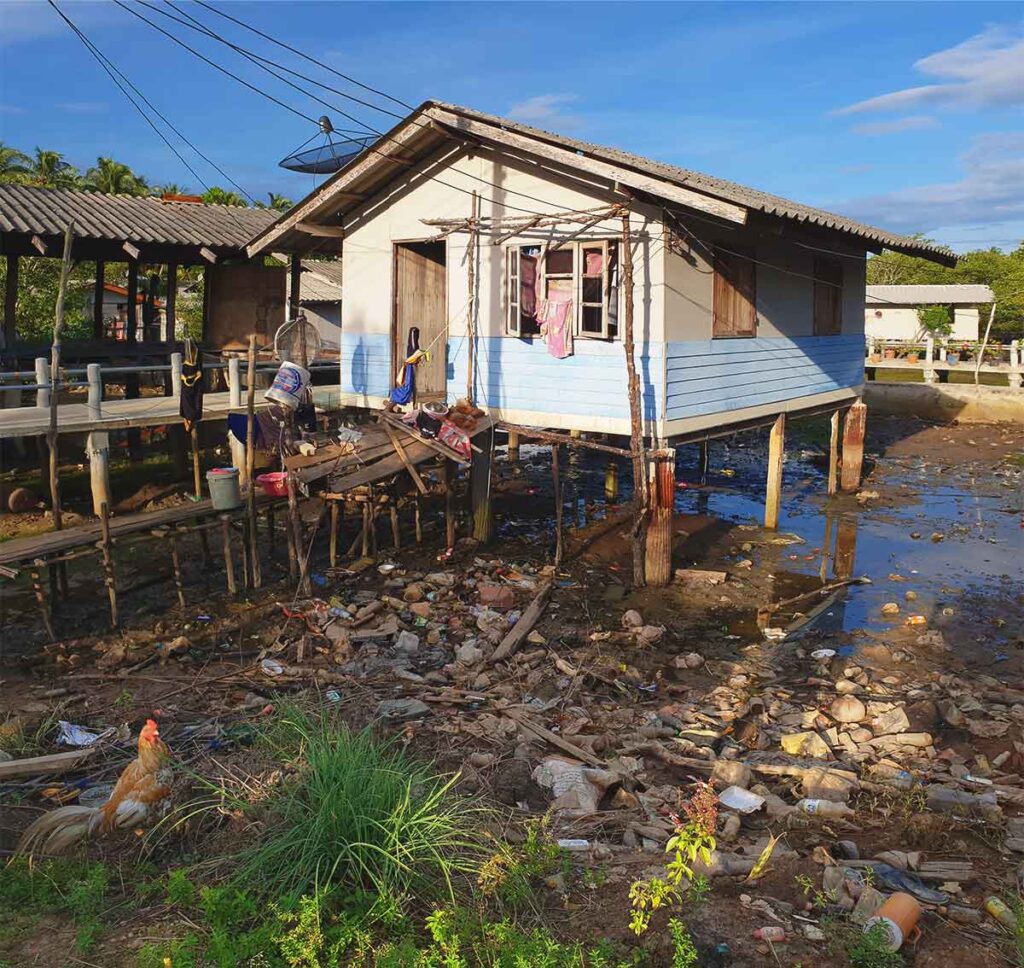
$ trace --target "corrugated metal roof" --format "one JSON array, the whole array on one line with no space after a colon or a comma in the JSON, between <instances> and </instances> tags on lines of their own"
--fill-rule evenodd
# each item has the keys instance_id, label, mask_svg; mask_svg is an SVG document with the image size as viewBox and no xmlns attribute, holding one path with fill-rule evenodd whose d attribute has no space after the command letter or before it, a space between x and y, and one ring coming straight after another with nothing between
<instances>
[{"instance_id":1,"label":"corrugated metal roof","mask_svg":"<svg viewBox=\"0 0 1024 968\"><path fill-rule=\"evenodd\" d=\"M161 200L153 197L137 197L71 190L53 189L3 183L0 187L0 232L61 237L69 221L74 220L76 237L135 243L242 249L253 236L274 222L278 214L271 210Z\"/></svg>"},{"instance_id":2,"label":"corrugated metal roof","mask_svg":"<svg viewBox=\"0 0 1024 968\"><path fill-rule=\"evenodd\" d=\"M990 287L980 284L924 284L920 285L870 285L866 287L866 302L870 304L909 305L916 306L926 304L968 304L989 303L994 300L994 294Z\"/></svg>"},{"instance_id":3,"label":"corrugated metal roof","mask_svg":"<svg viewBox=\"0 0 1024 968\"><path fill-rule=\"evenodd\" d=\"M300 285L300 299L301 303L324 302L340 302L342 298L342 260L330 261L302 260L302 273ZM287 295L290 299L290 274L286 285Z\"/></svg>"},{"instance_id":4,"label":"corrugated metal roof","mask_svg":"<svg viewBox=\"0 0 1024 968\"><path fill-rule=\"evenodd\" d=\"M955 262L956 256L948 248L929 244L919 239L900 235L860 223L848 218L709 175L652 160L617 149L593 144L457 105L429 100L423 107L436 106L442 109L568 148L574 151L656 176L681 186L758 211L855 235L879 243L885 247L905 252L915 251L928 256L939 256L945 261Z\"/></svg>"}]
</instances>

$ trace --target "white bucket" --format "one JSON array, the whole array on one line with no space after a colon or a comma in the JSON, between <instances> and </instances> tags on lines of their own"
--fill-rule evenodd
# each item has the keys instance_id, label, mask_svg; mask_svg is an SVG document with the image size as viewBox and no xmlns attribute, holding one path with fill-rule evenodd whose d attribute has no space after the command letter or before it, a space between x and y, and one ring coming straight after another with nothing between
<instances>
[{"instance_id":1,"label":"white bucket","mask_svg":"<svg viewBox=\"0 0 1024 968\"><path fill-rule=\"evenodd\" d=\"M310 374L308 370L296 364L287 361L282 363L271 386L265 393L265 398L283 405L291 409L296 409L302 401L305 389L310 385Z\"/></svg>"}]
</instances>

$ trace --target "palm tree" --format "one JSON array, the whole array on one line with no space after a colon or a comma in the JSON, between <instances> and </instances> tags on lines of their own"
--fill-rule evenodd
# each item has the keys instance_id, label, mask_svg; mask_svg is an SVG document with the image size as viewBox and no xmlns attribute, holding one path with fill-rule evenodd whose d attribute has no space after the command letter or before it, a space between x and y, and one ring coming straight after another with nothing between
<instances>
[{"instance_id":1,"label":"palm tree","mask_svg":"<svg viewBox=\"0 0 1024 968\"><path fill-rule=\"evenodd\" d=\"M148 191L145 179L137 175L126 165L107 157L98 157L96 166L87 170L84 181L87 187L97 191L109 194L146 195Z\"/></svg>"},{"instance_id":2,"label":"palm tree","mask_svg":"<svg viewBox=\"0 0 1024 968\"><path fill-rule=\"evenodd\" d=\"M29 177L32 183L41 187L54 188L68 188L74 186L79 178L79 174L75 166L65 160L60 152L42 149L37 147L29 169Z\"/></svg>"},{"instance_id":3,"label":"palm tree","mask_svg":"<svg viewBox=\"0 0 1024 968\"><path fill-rule=\"evenodd\" d=\"M29 157L20 151L0 142L0 182L6 183L24 181L24 176L28 173Z\"/></svg>"},{"instance_id":4,"label":"palm tree","mask_svg":"<svg viewBox=\"0 0 1024 968\"><path fill-rule=\"evenodd\" d=\"M168 183L160 185L156 185L152 187L151 192L155 197L188 195L192 194L188 188L181 186L176 183Z\"/></svg>"},{"instance_id":5,"label":"palm tree","mask_svg":"<svg viewBox=\"0 0 1024 968\"><path fill-rule=\"evenodd\" d=\"M267 207L276 211L283 212L287 211L295 204L292 200L278 193L268 192L269 204Z\"/></svg>"},{"instance_id":6,"label":"palm tree","mask_svg":"<svg viewBox=\"0 0 1024 968\"><path fill-rule=\"evenodd\" d=\"M211 186L202 196L203 203L246 207L247 202L235 192L229 191L217 186Z\"/></svg>"}]
</instances>

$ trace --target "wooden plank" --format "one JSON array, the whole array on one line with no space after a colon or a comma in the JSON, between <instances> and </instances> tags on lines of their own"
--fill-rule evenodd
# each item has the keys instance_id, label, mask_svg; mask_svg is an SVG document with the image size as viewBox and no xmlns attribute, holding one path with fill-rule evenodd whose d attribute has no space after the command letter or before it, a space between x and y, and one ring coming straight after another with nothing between
<instances>
[{"instance_id":1,"label":"wooden plank","mask_svg":"<svg viewBox=\"0 0 1024 968\"><path fill-rule=\"evenodd\" d=\"M827 496L834 496L838 491L839 445L840 411L836 410L832 414L830 420L830 436L829 459L827 482Z\"/></svg>"},{"instance_id":2,"label":"wooden plank","mask_svg":"<svg viewBox=\"0 0 1024 968\"><path fill-rule=\"evenodd\" d=\"M440 122L460 132L470 134L488 142L503 144L528 154L560 164L572 170L580 170L619 184L740 224L746 224L747 212L745 208L647 175L579 153L569 147L561 147L521 134L435 108L428 113Z\"/></svg>"},{"instance_id":3,"label":"wooden plank","mask_svg":"<svg viewBox=\"0 0 1024 968\"><path fill-rule=\"evenodd\" d=\"M103 747L98 742L87 747L67 752L0 762L0 781L4 781L19 778L67 772L80 766L93 757Z\"/></svg>"},{"instance_id":4,"label":"wooden plank","mask_svg":"<svg viewBox=\"0 0 1024 968\"><path fill-rule=\"evenodd\" d=\"M781 497L783 463L785 440L785 414L779 414L770 432L767 474L764 526L768 529L777 529L778 525Z\"/></svg>"},{"instance_id":5,"label":"wooden plank","mask_svg":"<svg viewBox=\"0 0 1024 968\"><path fill-rule=\"evenodd\" d=\"M354 473L330 480L328 485L332 494L341 494L354 488L376 482L401 472L405 467L404 461L396 452L362 468ZM415 464L434 457L432 451L420 442L412 441L406 452L406 457Z\"/></svg>"},{"instance_id":6,"label":"wooden plank","mask_svg":"<svg viewBox=\"0 0 1024 968\"><path fill-rule=\"evenodd\" d=\"M532 602L523 613L515 625L505 636L490 658L491 664L501 661L514 653L536 624L547 605L553 588L553 579L548 579L541 584Z\"/></svg>"},{"instance_id":7,"label":"wooden plank","mask_svg":"<svg viewBox=\"0 0 1024 968\"><path fill-rule=\"evenodd\" d=\"M343 226L339 225L323 225L311 222L299 222L296 228L297 230L315 237L344 239L345 234L345 230Z\"/></svg>"},{"instance_id":8,"label":"wooden plank","mask_svg":"<svg viewBox=\"0 0 1024 968\"><path fill-rule=\"evenodd\" d=\"M406 453L397 435L392 427L385 422L383 425L396 452L405 466L418 490L422 494L426 494L428 490L418 472Z\"/></svg>"},{"instance_id":9,"label":"wooden plank","mask_svg":"<svg viewBox=\"0 0 1024 968\"><path fill-rule=\"evenodd\" d=\"M503 709L502 714L515 722L525 730L540 738L574 758L597 768L601 768L606 765L604 761L598 758L588 751L566 740L557 734L534 722L523 713L514 709Z\"/></svg>"}]
</instances>

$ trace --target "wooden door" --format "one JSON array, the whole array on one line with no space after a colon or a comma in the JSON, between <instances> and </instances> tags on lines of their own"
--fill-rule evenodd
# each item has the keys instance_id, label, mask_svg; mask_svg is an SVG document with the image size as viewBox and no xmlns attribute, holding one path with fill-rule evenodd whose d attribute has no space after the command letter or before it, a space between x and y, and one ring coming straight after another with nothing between
<instances>
[{"instance_id":1,"label":"wooden door","mask_svg":"<svg viewBox=\"0 0 1024 968\"><path fill-rule=\"evenodd\" d=\"M395 247L395 310L393 332L394 360L394 374L398 374L401 362L405 357L410 327L419 327L419 344L422 349L430 348L430 359L422 361L416 368L416 403L434 400L444 400L446 396L447 357L447 340L444 334L447 320L446 289L446 246L444 242L398 243Z\"/></svg>"}]
</instances>

